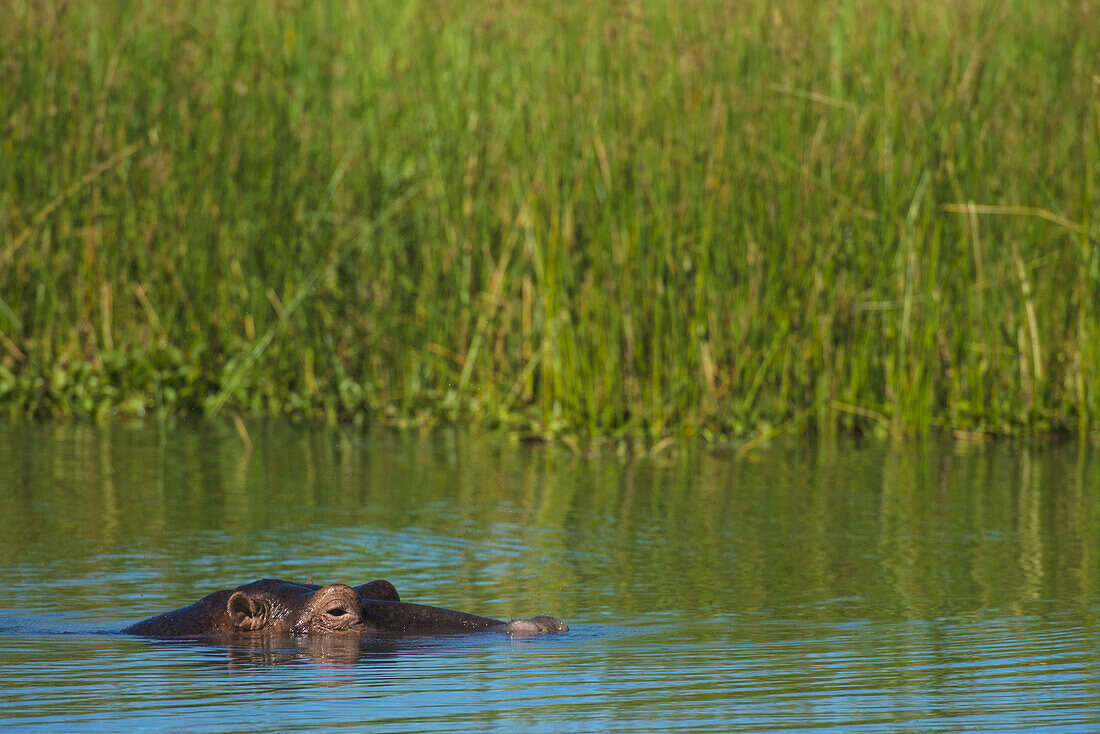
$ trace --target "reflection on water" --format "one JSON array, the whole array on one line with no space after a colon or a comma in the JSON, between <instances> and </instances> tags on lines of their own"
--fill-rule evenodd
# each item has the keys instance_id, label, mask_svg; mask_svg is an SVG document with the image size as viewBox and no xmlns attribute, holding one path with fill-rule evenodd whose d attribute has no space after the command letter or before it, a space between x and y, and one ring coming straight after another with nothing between
<instances>
[{"instance_id":1,"label":"reflection on water","mask_svg":"<svg viewBox=\"0 0 1100 734\"><path fill-rule=\"evenodd\" d=\"M706 449L666 462L577 459L557 450L447 432L425 436L359 433L250 423L254 451L246 451L230 426L203 424L172 427L0 425L0 516L9 520L0 541L0 579L8 592L0 602L0 721L26 727L226 729L329 728L358 721L391 731L486 729L637 731L651 729L731 731L781 728L884 731L1095 730L1100 726L1097 603L1097 460L1074 447L1029 448L936 443L900 448L871 444L774 446L751 462ZM569 634L513 641L503 635L398 640L354 637L277 638L220 645L135 639L105 632L257 577L327 582L390 578L408 601L448 606L497 618L553 613L574 627Z\"/></svg>"}]
</instances>

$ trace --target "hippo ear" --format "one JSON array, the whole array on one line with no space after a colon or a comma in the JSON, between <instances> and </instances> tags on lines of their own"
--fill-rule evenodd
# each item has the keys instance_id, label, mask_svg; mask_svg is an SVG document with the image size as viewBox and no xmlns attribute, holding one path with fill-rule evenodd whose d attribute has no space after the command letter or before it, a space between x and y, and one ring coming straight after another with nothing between
<instances>
[{"instance_id":1,"label":"hippo ear","mask_svg":"<svg viewBox=\"0 0 1100 734\"><path fill-rule=\"evenodd\" d=\"M379 579L353 588L361 598L366 599L397 602L401 601L399 594L393 584L388 581Z\"/></svg>"},{"instance_id":2,"label":"hippo ear","mask_svg":"<svg viewBox=\"0 0 1100 734\"><path fill-rule=\"evenodd\" d=\"M243 631L260 629L266 624L266 616L262 605L243 591L235 591L230 597L227 604L227 612L235 628Z\"/></svg>"}]
</instances>

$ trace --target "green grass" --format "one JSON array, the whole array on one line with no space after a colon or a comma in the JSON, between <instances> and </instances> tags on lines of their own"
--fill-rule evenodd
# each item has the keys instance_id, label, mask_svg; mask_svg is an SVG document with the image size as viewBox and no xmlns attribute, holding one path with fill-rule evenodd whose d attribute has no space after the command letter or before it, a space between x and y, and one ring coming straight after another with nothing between
<instances>
[{"instance_id":1,"label":"green grass","mask_svg":"<svg viewBox=\"0 0 1100 734\"><path fill-rule=\"evenodd\" d=\"M0 410L17 416L243 411L385 423L468 420L539 435L659 441L665 436L766 437L778 431L918 433L937 426L984 433L1091 432L1100 417L1100 5L1065 0L1020 2L865 0L826 2L469 2L60 2L12 0L0 23Z\"/></svg>"}]
</instances>

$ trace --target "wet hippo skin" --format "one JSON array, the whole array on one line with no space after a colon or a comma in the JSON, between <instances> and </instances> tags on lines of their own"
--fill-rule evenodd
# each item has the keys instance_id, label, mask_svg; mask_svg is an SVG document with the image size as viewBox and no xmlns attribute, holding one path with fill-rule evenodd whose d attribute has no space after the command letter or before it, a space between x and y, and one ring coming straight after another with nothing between
<instances>
[{"instance_id":1,"label":"wet hippo skin","mask_svg":"<svg viewBox=\"0 0 1100 734\"><path fill-rule=\"evenodd\" d=\"M393 584L385 580L376 580L353 588L363 600L365 624L377 632L400 634L441 634L480 631L499 627L503 631L513 634L534 634L568 631L568 626L556 618L543 615L509 622L444 608L408 603L391 604L386 602L401 602L399 594Z\"/></svg>"},{"instance_id":2,"label":"wet hippo skin","mask_svg":"<svg viewBox=\"0 0 1100 734\"><path fill-rule=\"evenodd\" d=\"M568 631L568 625L553 617L540 616L508 622L445 608L403 602L394 586L387 581L377 580L353 588L342 584L320 585L271 579L264 579L229 590L213 592L187 607L159 615L127 627L123 633L153 637L254 634L311 634L344 633L410 635L447 634L493 630L515 635L528 635Z\"/></svg>"},{"instance_id":3,"label":"wet hippo skin","mask_svg":"<svg viewBox=\"0 0 1100 734\"><path fill-rule=\"evenodd\" d=\"M401 600L397 590L391 582L384 580L376 580L353 588L361 598L396 602Z\"/></svg>"},{"instance_id":4,"label":"wet hippo skin","mask_svg":"<svg viewBox=\"0 0 1100 734\"><path fill-rule=\"evenodd\" d=\"M401 601L398 591L393 584L385 580L376 580L354 587L354 591L363 599L369 599L387 601ZM321 585L306 583L301 585L316 590L322 589Z\"/></svg>"},{"instance_id":5,"label":"wet hippo skin","mask_svg":"<svg viewBox=\"0 0 1100 734\"><path fill-rule=\"evenodd\" d=\"M568 626L558 618L542 615L526 619L519 619L506 622L469 613L443 608L404 602L391 602L364 599L363 610L366 624L381 633L418 635L429 634L441 634L495 630L515 635L522 635L565 632L569 630Z\"/></svg>"},{"instance_id":6,"label":"wet hippo skin","mask_svg":"<svg viewBox=\"0 0 1100 734\"><path fill-rule=\"evenodd\" d=\"M200 635L222 635L261 631L271 633L313 633L347 631L363 628L362 599L354 589L340 583L321 587L273 579L263 579L233 589L213 592L187 607L159 615L127 627L123 632L131 634L156 637Z\"/></svg>"}]
</instances>

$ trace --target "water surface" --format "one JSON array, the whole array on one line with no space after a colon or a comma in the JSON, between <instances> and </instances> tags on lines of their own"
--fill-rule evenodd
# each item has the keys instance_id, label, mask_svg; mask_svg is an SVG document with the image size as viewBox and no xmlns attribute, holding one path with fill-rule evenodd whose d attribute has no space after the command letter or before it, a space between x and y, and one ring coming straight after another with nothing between
<instances>
[{"instance_id":1,"label":"water surface","mask_svg":"<svg viewBox=\"0 0 1100 734\"><path fill-rule=\"evenodd\" d=\"M1094 731L1100 728L1098 465L1094 456L1073 446L1025 447L928 442L907 446L795 443L768 447L748 461L710 448L665 461L575 458L557 449L456 432L416 435L312 429L277 423L249 423L250 451L228 424L103 426L0 424L0 583L0 723L22 729L271 731L363 725L386 731L522 730L537 731ZM550 613L573 625L568 634L519 640L499 635L401 640L290 637L223 645L128 638L114 632L134 621L263 576L355 584L387 577L407 599L503 618Z\"/></svg>"}]
</instances>

